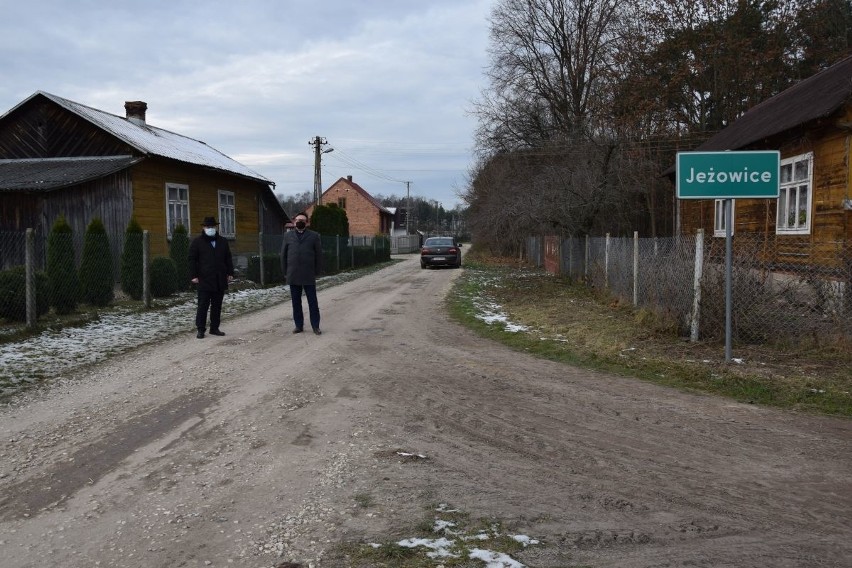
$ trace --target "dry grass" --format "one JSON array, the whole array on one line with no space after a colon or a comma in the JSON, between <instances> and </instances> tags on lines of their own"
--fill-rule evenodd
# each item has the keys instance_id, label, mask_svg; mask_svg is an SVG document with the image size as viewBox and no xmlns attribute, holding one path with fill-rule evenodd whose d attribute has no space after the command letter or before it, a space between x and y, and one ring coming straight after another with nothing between
<instances>
[{"instance_id":1,"label":"dry grass","mask_svg":"<svg viewBox=\"0 0 852 568\"><path fill-rule=\"evenodd\" d=\"M635 376L663 384L727 396L743 401L828 414L852 416L852 345L848 339L837 338L803 341L795 345L785 344L733 345L733 362L725 362L724 344L720 342L691 342L677 334L677 324L649 310L638 310L590 290L584 286L521 264L515 259L486 257L472 250L466 257L467 268L451 301L452 312L461 320L482 333L518 348L549 358ZM499 305L513 323L528 326L529 332L509 333L476 319L475 297L485 297Z\"/></svg>"}]
</instances>

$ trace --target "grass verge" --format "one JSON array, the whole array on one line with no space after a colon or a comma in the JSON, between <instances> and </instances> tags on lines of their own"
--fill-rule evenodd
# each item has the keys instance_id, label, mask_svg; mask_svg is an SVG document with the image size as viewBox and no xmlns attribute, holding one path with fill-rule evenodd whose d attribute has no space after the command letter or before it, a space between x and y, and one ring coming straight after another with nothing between
<instances>
[{"instance_id":1,"label":"grass verge","mask_svg":"<svg viewBox=\"0 0 852 568\"><path fill-rule=\"evenodd\" d=\"M845 344L817 345L734 345L734 362L726 363L722 343L691 342L677 335L675 326L645 310L637 310L571 281L506 259L495 259L472 249L466 257L466 268L448 299L448 306L453 317L481 335L534 355L570 364L638 378L667 386L728 397L738 401L829 415L852 416L852 346Z\"/></svg>"}]
</instances>

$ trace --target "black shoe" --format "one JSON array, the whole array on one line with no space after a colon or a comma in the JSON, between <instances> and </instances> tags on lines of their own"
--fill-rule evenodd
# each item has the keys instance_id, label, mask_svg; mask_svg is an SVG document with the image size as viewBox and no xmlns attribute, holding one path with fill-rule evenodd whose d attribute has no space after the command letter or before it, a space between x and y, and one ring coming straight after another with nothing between
<instances>
[{"instance_id":1,"label":"black shoe","mask_svg":"<svg viewBox=\"0 0 852 568\"><path fill-rule=\"evenodd\" d=\"M225 336L226 334L218 329L213 330L212 328L209 332L211 335L220 336Z\"/></svg>"},{"instance_id":2,"label":"black shoe","mask_svg":"<svg viewBox=\"0 0 852 568\"><path fill-rule=\"evenodd\" d=\"M205 333L204 330L199 330L196 337L199 339L201 339L205 337Z\"/></svg>"},{"instance_id":3,"label":"black shoe","mask_svg":"<svg viewBox=\"0 0 852 568\"><path fill-rule=\"evenodd\" d=\"M321 328L313 328L313 333L316 335L321 335L322 333L323 332L319 329Z\"/></svg>"},{"instance_id":4,"label":"black shoe","mask_svg":"<svg viewBox=\"0 0 852 568\"><path fill-rule=\"evenodd\" d=\"M295 328L293 331L294 334L301 333L303 332L303 329L301 328Z\"/></svg>"}]
</instances>

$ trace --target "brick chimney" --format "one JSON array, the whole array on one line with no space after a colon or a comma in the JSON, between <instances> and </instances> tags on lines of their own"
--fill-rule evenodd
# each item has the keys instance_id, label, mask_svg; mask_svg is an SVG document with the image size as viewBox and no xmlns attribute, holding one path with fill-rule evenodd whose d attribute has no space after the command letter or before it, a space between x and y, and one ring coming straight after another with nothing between
<instances>
[{"instance_id":1,"label":"brick chimney","mask_svg":"<svg viewBox=\"0 0 852 568\"><path fill-rule=\"evenodd\" d=\"M347 178L348 181L351 182L352 182L353 177L352 175L348 175Z\"/></svg>"},{"instance_id":2,"label":"brick chimney","mask_svg":"<svg viewBox=\"0 0 852 568\"><path fill-rule=\"evenodd\" d=\"M126 116L127 120L137 125L142 126L146 125L146 116L147 104L143 101L126 101L125 104Z\"/></svg>"}]
</instances>

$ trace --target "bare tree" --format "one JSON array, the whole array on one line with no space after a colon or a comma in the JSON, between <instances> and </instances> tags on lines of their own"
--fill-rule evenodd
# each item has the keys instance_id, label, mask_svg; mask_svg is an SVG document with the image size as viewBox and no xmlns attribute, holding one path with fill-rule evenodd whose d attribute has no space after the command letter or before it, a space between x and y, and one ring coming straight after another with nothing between
<instances>
[{"instance_id":1,"label":"bare tree","mask_svg":"<svg viewBox=\"0 0 852 568\"><path fill-rule=\"evenodd\" d=\"M480 119L479 143L482 148L497 151L538 145L547 140L572 138L588 135L595 127L596 106L601 102L609 67L617 50L624 3L616 0L499 0L490 17L491 63L488 73L490 88L476 105L474 111Z\"/></svg>"},{"instance_id":2,"label":"bare tree","mask_svg":"<svg viewBox=\"0 0 852 568\"><path fill-rule=\"evenodd\" d=\"M308 207L314 203L314 196L312 191L306 191L301 193L293 195L279 196L282 206L290 218L294 217L298 214L305 211Z\"/></svg>"},{"instance_id":3,"label":"bare tree","mask_svg":"<svg viewBox=\"0 0 852 568\"><path fill-rule=\"evenodd\" d=\"M517 248L526 234L542 231L570 235L641 232L655 236L674 232L672 187L660 175L673 164L676 151L692 148L760 102L849 53L852 40L852 2L848 0L639 0L630 3L613 0L497 0L491 19L489 86L472 110L479 120L477 147L481 158L463 198L470 204L468 221L476 236L502 251Z\"/></svg>"}]
</instances>

